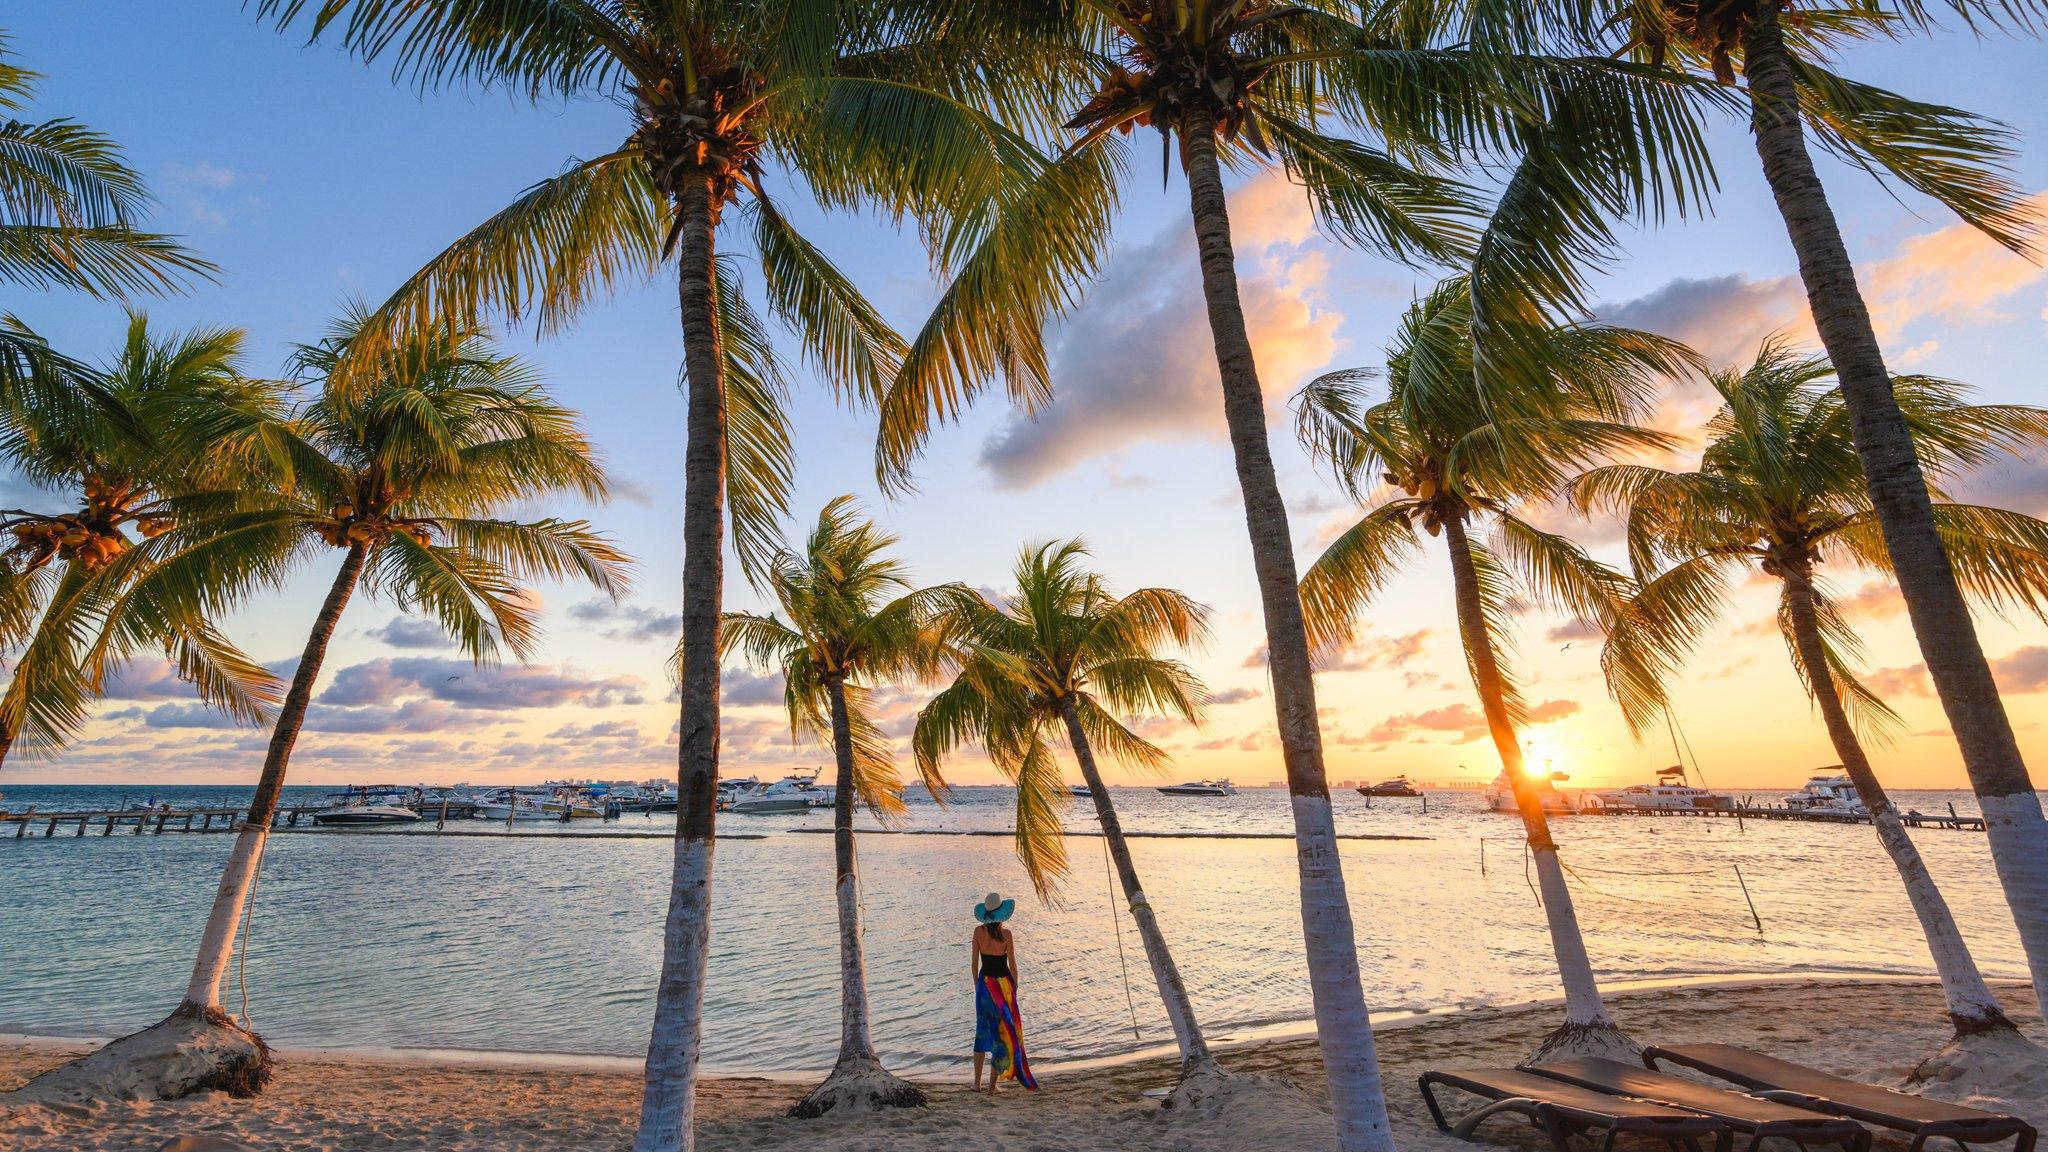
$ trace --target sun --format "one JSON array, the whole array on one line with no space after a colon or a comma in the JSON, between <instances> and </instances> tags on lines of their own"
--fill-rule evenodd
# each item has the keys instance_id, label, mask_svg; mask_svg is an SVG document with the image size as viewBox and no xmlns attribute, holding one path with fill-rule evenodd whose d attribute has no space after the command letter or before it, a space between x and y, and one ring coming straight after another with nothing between
<instances>
[{"instance_id":1,"label":"sun","mask_svg":"<svg viewBox=\"0 0 2048 1152\"><path fill-rule=\"evenodd\" d=\"M1539 742L1532 742L1526 749L1525 757L1521 766L1521 771L1525 778L1538 781L1568 778L1564 770L1565 757L1558 754L1557 750L1546 746Z\"/></svg>"}]
</instances>

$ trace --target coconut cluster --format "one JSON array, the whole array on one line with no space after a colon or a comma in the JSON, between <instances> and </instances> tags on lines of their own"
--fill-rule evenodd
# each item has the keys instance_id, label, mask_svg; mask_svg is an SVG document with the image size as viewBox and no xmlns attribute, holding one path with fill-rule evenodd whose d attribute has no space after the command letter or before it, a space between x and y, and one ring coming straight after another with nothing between
<instances>
[{"instance_id":1,"label":"coconut cluster","mask_svg":"<svg viewBox=\"0 0 2048 1152\"><path fill-rule=\"evenodd\" d=\"M1233 141L1241 132L1252 147L1263 154L1268 148L1249 101L1249 93L1271 66L1246 56L1235 38L1260 24L1265 14L1282 6L1258 1L1218 8L1208 27L1197 27L1188 6L1159 0L1124 0L1116 6L1134 32L1132 46L1091 99L1065 127L1072 131L1111 128L1126 133L1139 126L1155 126L1164 131L1185 130L1190 115L1198 111L1208 112L1220 137Z\"/></svg>"},{"instance_id":2,"label":"coconut cluster","mask_svg":"<svg viewBox=\"0 0 2048 1152\"><path fill-rule=\"evenodd\" d=\"M145 539L159 535L173 527L168 517L134 512L135 505L149 498L147 488L97 476L88 476L82 485L83 506L80 511L59 516L34 516L8 528L14 542L9 556L20 570L30 570L55 559L80 565L92 572L103 568L132 546L121 525L130 522Z\"/></svg>"},{"instance_id":3,"label":"coconut cluster","mask_svg":"<svg viewBox=\"0 0 2048 1152\"><path fill-rule=\"evenodd\" d=\"M630 141L639 149L657 186L674 197L691 177L709 177L714 211L734 194L739 176L751 169L762 141L746 129L745 121L764 84L760 74L726 62L704 61L684 75L684 80L668 76L651 85L635 85L632 89L637 126Z\"/></svg>"}]
</instances>

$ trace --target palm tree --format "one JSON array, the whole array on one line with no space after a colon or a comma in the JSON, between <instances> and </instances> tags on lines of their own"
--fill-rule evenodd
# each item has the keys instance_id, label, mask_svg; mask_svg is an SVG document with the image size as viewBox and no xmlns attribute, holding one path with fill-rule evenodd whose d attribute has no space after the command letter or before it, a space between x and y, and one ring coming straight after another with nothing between
<instances>
[{"instance_id":1,"label":"palm tree","mask_svg":"<svg viewBox=\"0 0 2048 1152\"><path fill-rule=\"evenodd\" d=\"M897 541L860 517L850 495L827 503L801 554L786 549L774 558L768 581L784 616L728 612L721 623L720 641L725 653L740 652L752 666L781 671L792 732L832 747L837 771L834 803L835 891L840 933L842 1022L840 1052L828 1078L790 1110L793 1117L810 1118L830 1111L922 1106L927 1100L919 1089L885 1070L873 1046L861 937L853 819L857 803L886 820L904 811L891 742L872 714L871 692L879 684L928 676L937 669L944 648L928 621L934 590L911 590L904 567L886 554ZM936 797L945 785L933 770L923 780Z\"/></svg>"},{"instance_id":2,"label":"palm tree","mask_svg":"<svg viewBox=\"0 0 2048 1152\"><path fill-rule=\"evenodd\" d=\"M87 370L96 404L25 405L0 433L0 454L14 473L36 487L71 498L70 510L5 509L0 519L9 544L0 556L0 647L19 651L0 706L0 764L19 743L30 754L49 755L76 733L102 678L142 642L167 649L182 675L206 699L242 721L261 722L263 705L277 703L275 677L223 639L205 615L182 614L178 605L153 602L129 604L136 625L122 630L128 643L103 648L88 662L105 611L152 568L173 558L181 542L208 539L221 513L253 477L209 452L194 426L222 411L277 403L279 385L249 378L243 368L246 335L238 329L205 329L158 335L141 314L130 314L122 344L106 370ZM133 423L106 419L108 407L130 415ZM151 429L146 438L134 433L136 423Z\"/></svg>"},{"instance_id":3,"label":"palm tree","mask_svg":"<svg viewBox=\"0 0 2048 1152\"><path fill-rule=\"evenodd\" d=\"M1963 581L1947 552L1909 416L1893 383L1836 216L1811 156L1808 134L1822 149L1935 198L1997 242L2023 252L2036 222L2010 175L2014 138L2006 127L1953 108L1916 101L1829 71L1826 51L1848 37L1930 29L1943 6L1973 27L2035 29L2048 12L2043 0L1879 0L1808 12L1784 0L1529 5L1525 0L1462 0L1452 38L1532 50L1530 40L1625 55L1659 68L1691 91L1707 76L1723 87L1702 105L1725 106L1729 94L1746 111L1761 167L1794 250L1816 330L1836 373L1866 485L1916 637L1983 812L1994 863L2027 958L2038 1005L2048 1015L2048 826L1970 615ZM1393 0L1388 7L1411 7L1441 21L1446 9L1434 0Z\"/></svg>"},{"instance_id":4,"label":"palm tree","mask_svg":"<svg viewBox=\"0 0 2048 1152\"><path fill-rule=\"evenodd\" d=\"M1539 1046L1535 1061L1567 1053L1637 1057L1641 1050L1616 1027L1601 999L1554 839L1517 736L1528 711L1503 654L1517 597L1559 607L1584 620L1605 622L1627 590L1625 578L1589 557L1582 547L1525 519L1522 508L1554 495L1566 478L1595 459L1662 443L1662 437L1632 424L1646 409L1657 379L1686 368L1688 352L1648 333L1595 324L1561 326L1545 333L1531 387L1494 379L1474 359L1472 290L1466 277L1453 277L1408 309L1388 353L1385 399L1373 403L1367 392L1377 373L1353 368L1312 381L1296 399L1299 436L1355 498L1384 494L1312 564L1300 588L1309 634L1320 654L1338 653L1355 638L1369 603L1422 545L1418 529L1442 538L1449 558L1459 631L1471 676L1527 836L1566 998L1566 1021ZM1482 524L1490 530L1484 541L1471 532Z\"/></svg>"},{"instance_id":5,"label":"palm tree","mask_svg":"<svg viewBox=\"0 0 2048 1152\"><path fill-rule=\"evenodd\" d=\"M1770 342L1747 370L1711 374L1724 405L1706 428L1709 439L1698 470L1678 472L1631 464L1594 469L1573 482L1573 498L1581 509L1627 514L1630 552L1644 586L1610 640L1604 664L1626 715L1637 729L1664 714L1667 679L1727 610L1733 586L1752 564L1781 585L1778 623L1793 661L1902 881L1928 943L1957 1035L2019 1038L1980 974L1935 883L1872 767L1861 733L1885 734L1898 718L1854 673L1858 638L1819 575L1823 564L1891 575L1894 567L1856 457L1847 403L1826 359L1800 357L1782 343ZM2003 509L1949 502L1936 487L1935 520L1963 588L1993 608L2025 607L2040 614L2048 603L2048 523ZM1891 383L1929 473L1938 482L2007 450L2037 449L2048 437L2048 409L1969 404L1961 385L1925 377L1901 377Z\"/></svg>"},{"instance_id":6,"label":"palm tree","mask_svg":"<svg viewBox=\"0 0 2048 1152\"><path fill-rule=\"evenodd\" d=\"M429 87L473 83L543 97L612 99L631 111L623 139L541 181L434 259L382 306L382 329L444 315L468 322L493 309L555 330L620 285L654 276L673 259L680 304L686 401L678 836L637 1152L692 1148L695 1080L708 940L718 747L718 642L727 507L742 564L757 572L778 544L792 466L779 369L771 345L745 324L737 270L715 254L721 221L746 224L771 312L798 337L812 366L843 399L874 398L895 373L903 343L853 285L792 223L771 191L777 177L799 184L824 208L872 207L892 217L914 216L938 252L975 241L997 189L1036 167L1036 152L969 102L1022 110L1049 78L1008 68L999 41L978 35L971 11L947 22L905 19L906 3L718 0L682 5L545 0L513 5L409 0L260 0L258 12L284 26L307 14L315 37L333 28L365 60L392 52L399 73Z\"/></svg>"},{"instance_id":7,"label":"palm tree","mask_svg":"<svg viewBox=\"0 0 2048 1152\"><path fill-rule=\"evenodd\" d=\"M1019 856L1041 897L1050 898L1068 868L1060 813L1068 798L1052 745L1063 736L1080 767L1180 1051L1182 1076L1169 1105L1184 1105L1213 1092L1224 1075L1208 1048L1180 974L1142 886L1111 797L1096 761L1097 747L1118 763L1155 772L1170 760L1165 752L1134 732L1118 717L1161 712L1196 723L1207 692L1189 667L1155 654L1168 642L1185 648L1207 637L1206 611L1181 592L1149 587L1118 597L1101 576L1080 567L1087 550L1079 540L1025 548L1015 566L1016 593L999 606L971 589L956 587L945 592L940 626L961 653L958 677L921 710L912 740L921 771L935 774L943 757L969 741L978 742L1016 787L1015 837Z\"/></svg>"},{"instance_id":8,"label":"palm tree","mask_svg":"<svg viewBox=\"0 0 2048 1152\"><path fill-rule=\"evenodd\" d=\"M349 355L363 320L360 312L337 324L323 341L297 349L293 367L319 388L287 419L262 410L221 413L204 428L214 453L271 469L278 490L208 527L209 535L143 576L126 601L150 597L212 611L228 589L278 581L323 549L340 553L340 564L317 613L277 717L253 799L222 875L183 1000L166 1020L40 1078L39 1087L104 1093L105 1085L155 1077L154 1094L168 1098L207 1088L254 1094L269 1078L268 1050L220 1008L220 988L257 874L290 759L340 616L359 587L435 619L479 663L496 658L501 646L525 659L538 641L538 603L522 585L530 579L582 579L615 596L624 588L626 558L582 521L501 519L498 510L563 491L602 499L608 482L573 413L549 400L524 362L495 351L479 330L456 326L411 334L384 356ZM199 1049L191 1061L151 1061L152 1054L178 1044ZM135 615L115 610L115 639Z\"/></svg>"},{"instance_id":9,"label":"palm tree","mask_svg":"<svg viewBox=\"0 0 2048 1152\"><path fill-rule=\"evenodd\" d=\"M1126 171L1121 138L1137 127L1154 127L1185 176L1209 321L1264 618L1277 725L1293 803L1307 956L1320 1040L1342 1150L1387 1152L1391 1143L1335 835L1292 542L1268 441L1261 387L1238 286L1222 170L1281 170L1304 189L1325 235L1394 258L1463 264L1475 245L1473 195L1436 171L1449 158L1525 154L1557 119L1577 131L1552 137L1551 163L1531 172L1516 200L1526 210L1493 224L1494 246L1478 245L1501 324L1518 334L1524 279L1566 294L1578 284L1570 268L1602 211L1648 212L1667 199L1687 207L1711 185L1711 169L1681 96L1645 81L1644 70L1594 57L1518 57L1513 87L1465 50L1413 49L1356 22L1354 5L1252 0L1092 0L986 6L1013 16L1012 40L1046 42L1051 61L1077 60L1085 83L1065 105L1072 141L1041 179L1013 195L957 272L908 354L883 406L877 459L886 485L906 487L908 466L935 425L952 420L991 379L1003 378L1014 401L1033 407L1051 396L1040 330L1049 319L1077 305L1109 239L1118 189L1103 182Z\"/></svg>"}]
</instances>

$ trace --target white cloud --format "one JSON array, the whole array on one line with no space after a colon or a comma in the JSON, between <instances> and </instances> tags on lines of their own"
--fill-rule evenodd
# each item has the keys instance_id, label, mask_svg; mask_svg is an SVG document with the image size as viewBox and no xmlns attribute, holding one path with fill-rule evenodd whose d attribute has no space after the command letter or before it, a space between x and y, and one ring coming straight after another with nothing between
<instances>
[{"instance_id":1,"label":"white cloud","mask_svg":"<svg viewBox=\"0 0 2048 1152\"><path fill-rule=\"evenodd\" d=\"M1001 487L1028 488L1078 464L1143 441L1219 438L1223 434L1222 404L1192 232L1182 224L1149 242L1119 250L1084 308L1055 336L1053 356L1054 403L1032 416L1015 415L984 444L979 458ZM1309 374L1327 365L1341 346L1336 333L1343 316L1323 296L1326 262L1314 245L1313 219L1299 190L1276 173L1250 182L1231 196L1233 229L1246 319L1268 405L1275 410Z\"/></svg>"}]
</instances>

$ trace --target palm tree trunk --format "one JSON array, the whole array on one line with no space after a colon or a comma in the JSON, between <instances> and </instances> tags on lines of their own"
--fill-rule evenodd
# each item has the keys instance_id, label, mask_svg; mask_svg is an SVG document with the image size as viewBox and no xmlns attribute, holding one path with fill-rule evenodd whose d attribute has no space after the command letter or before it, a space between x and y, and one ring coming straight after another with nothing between
<instances>
[{"instance_id":1,"label":"palm tree trunk","mask_svg":"<svg viewBox=\"0 0 2048 1152\"><path fill-rule=\"evenodd\" d=\"M1490 732L1512 790L1533 859L1548 928L1565 993L1567 1022L1538 1052L1550 1052L1560 1044L1584 1044L1584 1032L1619 1034L1602 1000L1540 795L1525 774L1521 748L1505 703L1505 693L1484 613L1469 537L1463 517L1451 514L1442 521L1451 562L1457 617L1468 664Z\"/></svg>"},{"instance_id":2,"label":"palm tree trunk","mask_svg":"<svg viewBox=\"0 0 2048 1152\"><path fill-rule=\"evenodd\" d=\"M1069 695L1061 700L1061 711L1073 750L1090 793L1118 876L1181 1053L1181 1078L1218 1071L1197 1021L1183 981L1139 878L1115 808L1096 764L1089 741L1081 725L1075 698Z\"/></svg>"},{"instance_id":3,"label":"palm tree trunk","mask_svg":"<svg viewBox=\"0 0 2048 1152\"><path fill-rule=\"evenodd\" d=\"M1744 53L1757 152L1796 253L1817 330L1836 370L1866 482L1912 626L1987 823L1989 847L2027 958L2037 1002L2048 1015L2048 827L1968 610L1935 526L1928 491L1840 230L1806 148L1788 52L1778 19L1781 2L1764 3L1745 34Z\"/></svg>"},{"instance_id":4,"label":"palm tree trunk","mask_svg":"<svg viewBox=\"0 0 2048 1152\"><path fill-rule=\"evenodd\" d=\"M853 820L855 805L854 755L843 680L833 679L826 684L830 698L832 733L836 764L836 786L834 802L835 891L840 935L842 1002L842 1037L838 1060L842 1065L854 1060L876 1061L870 1033L870 1016L861 943Z\"/></svg>"},{"instance_id":5,"label":"palm tree trunk","mask_svg":"<svg viewBox=\"0 0 2048 1152\"><path fill-rule=\"evenodd\" d=\"M824 1082L790 1110L791 1117L812 1118L837 1109L866 1110L882 1107L920 1107L927 1101L922 1091L885 1071L873 1046L861 934L855 835L853 825L857 794L853 745L844 678L826 679L836 769L834 807L835 891L840 941L842 1017L841 1046L833 1069Z\"/></svg>"},{"instance_id":6,"label":"palm tree trunk","mask_svg":"<svg viewBox=\"0 0 2048 1152\"><path fill-rule=\"evenodd\" d=\"M726 409L716 314L714 244L716 216L708 181L700 175L691 177L675 195L679 216L679 289L687 394L683 537L684 555L677 837L657 999L646 1064L643 1103L633 1152L687 1152L694 1147L694 1091L699 1059L703 988L708 959L719 740L719 666L717 640L722 593L726 447Z\"/></svg>"},{"instance_id":7,"label":"palm tree trunk","mask_svg":"<svg viewBox=\"0 0 2048 1152\"><path fill-rule=\"evenodd\" d=\"M1783 575L1786 614L1792 629L1792 643L1837 755L1873 819L1880 841L1896 866L1925 937L1945 995L1948 1013L1959 1036L2015 1030L1983 979L1945 901L1873 769L1842 704L1828 664L1819 626L1810 572L1794 570Z\"/></svg>"},{"instance_id":8,"label":"palm tree trunk","mask_svg":"<svg viewBox=\"0 0 2048 1152\"><path fill-rule=\"evenodd\" d=\"M1324 765L1314 686L1289 523L1271 459L1264 404L1237 283L1226 198L1217 157L1213 115L1197 110L1181 125L1182 149L1209 320L1262 605L1277 722L1294 818L1305 944L1315 1016L1341 1152L1391 1152L1393 1146L1340 859Z\"/></svg>"},{"instance_id":9,"label":"palm tree trunk","mask_svg":"<svg viewBox=\"0 0 2048 1152\"><path fill-rule=\"evenodd\" d=\"M358 541L349 545L342 565L314 621L303 652L277 718L247 820L242 824L220 881L188 987L178 1011L189 1015L218 1011L220 988L232 957L236 932L257 874L286 775L289 759L301 730L326 650L364 569L368 554L368 544Z\"/></svg>"}]
</instances>

